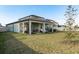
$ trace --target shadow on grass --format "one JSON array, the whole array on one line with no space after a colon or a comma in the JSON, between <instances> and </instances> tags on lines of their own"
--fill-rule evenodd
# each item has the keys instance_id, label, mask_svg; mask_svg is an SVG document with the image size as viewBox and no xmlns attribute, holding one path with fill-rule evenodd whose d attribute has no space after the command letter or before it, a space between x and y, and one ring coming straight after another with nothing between
<instances>
[{"instance_id":1,"label":"shadow on grass","mask_svg":"<svg viewBox=\"0 0 79 59\"><path fill-rule=\"evenodd\" d=\"M12 35L10 33L6 33L6 35L4 32L5 37L6 41L5 42L5 53L3 54L40 54L36 51L35 51L31 48L26 45L17 39Z\"/></svg>"},{"instance_id":2,"label":"shadow on grass","mask_svg":"<svg viewBox=\"0 0 79 59\"><path fill-rule=\"evenodd\" d=\"M1 31L0 34L0 53L4 53L5 47L4 49L4 45L5 39L3 38L4 36L4 35Z\"/></svg>"}]
</instances>

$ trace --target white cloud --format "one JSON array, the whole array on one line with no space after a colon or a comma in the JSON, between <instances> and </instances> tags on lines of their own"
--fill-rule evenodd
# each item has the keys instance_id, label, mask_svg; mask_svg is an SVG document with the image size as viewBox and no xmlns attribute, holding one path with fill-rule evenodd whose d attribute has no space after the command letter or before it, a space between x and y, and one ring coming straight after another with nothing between
<instances>
[{"instance_id":1,"label":"white cloud","mask_svg":"<svg viewBox=\"0 0 79 59\"><path fill-rule=\"evenodd\" d=\"M10 17L5 15L0 15L0 23L5 26L7 24L11 22L13 22L17 19L11 20L14 19Z\"/></svg>"}]
</instances>

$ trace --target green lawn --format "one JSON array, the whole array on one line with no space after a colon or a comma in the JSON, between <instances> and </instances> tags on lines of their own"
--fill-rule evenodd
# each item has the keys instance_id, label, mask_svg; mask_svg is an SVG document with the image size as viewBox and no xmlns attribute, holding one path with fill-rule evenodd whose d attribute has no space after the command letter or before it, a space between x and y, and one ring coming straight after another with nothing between
<instances>
[{"instance_id":1,"label":"green lawn","mask_svg":"<svg viewBox=\"0 0 79 59\"><path fill-rule=\"evenodd\" d=\"M0 52L3 53L12 53L10 54L15 53L13 54L17 53L15 54L22 53L29 53L27 54L36 53L34 54L39 53L45 54L44 53L46 54L49 53L79 53L79 43L78 39L74 41L70 42L72 43L66 43L68 42L64 41L64 36L66 35L62 32L53 33L45 34L35 34L31 35L19 33L13 33L7 32L5 33L0 33Z\"/></svg>"},{"instance_id":2,"label":"green lawn","mask_svg":"<svg viewBox=\"0 0 79 59\"><path fill-rule=\"evenodd\" d=\"M4 53L5 49L4 44L5 40L4 35L3 33L0 33L0 53Z\"/></svg>"}]
</instances>

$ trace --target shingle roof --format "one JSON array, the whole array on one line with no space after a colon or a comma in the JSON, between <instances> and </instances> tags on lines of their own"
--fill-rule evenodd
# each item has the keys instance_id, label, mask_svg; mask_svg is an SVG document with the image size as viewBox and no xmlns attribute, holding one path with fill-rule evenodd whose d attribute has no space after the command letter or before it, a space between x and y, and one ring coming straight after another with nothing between
<instances>
[{"instance_id":1,"label":"shingle roof","mask_svg":"<svg viewBox=\"0 0 79 59\"><path fill-rule=\"evenodd\" d=\"M46 18L35 15L28 15L30 16L23 17L19 19L19 21L26 20L37 20L44 21L45 19Z\"/></svg>"},{"instance_id":2,"label":"shingle roof","mask_svg":"<svg viewBox=\"0 0 79 59\"><path fill-rule=\"evenodd\" d=\"M21 18L17 21L12 23L7 24L7 25L16 23L26 21L30 20L37 21L45 22L49 22L58 23L56 22L55 21L50 19L46 19L43 17L42 17L35 15L28 15L30 16L26 16Z\"/></svg>"}]
</instances>

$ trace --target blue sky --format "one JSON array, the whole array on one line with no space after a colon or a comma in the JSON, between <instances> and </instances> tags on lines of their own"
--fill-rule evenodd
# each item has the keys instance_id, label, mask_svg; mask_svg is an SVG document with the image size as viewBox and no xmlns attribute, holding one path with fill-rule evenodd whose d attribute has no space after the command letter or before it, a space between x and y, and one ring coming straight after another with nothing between
<instances>
[{"instance_id":1,"label":"blue sky","mask_svg":"<svg viewBox=\"0 0 79 59\"><path fill-rule=\"evenodd\" d=\"M0 23L3 25L13 22L17 21L20 18L24 17L24 16L28 16L28 15L38 15L38 16L41 16L47 18L47 19L51 19L57 21L59 24L64 24L65 21L64 19L66 18L64 17L64 12L66 11L67 5L0 5ZM77 22L77 23L79 23ZM78 6L77 6L78 7ZM77 9L78 9L78 8ZM77 20L78 21L78 20Z\"/></svg>"}]
</instances>

